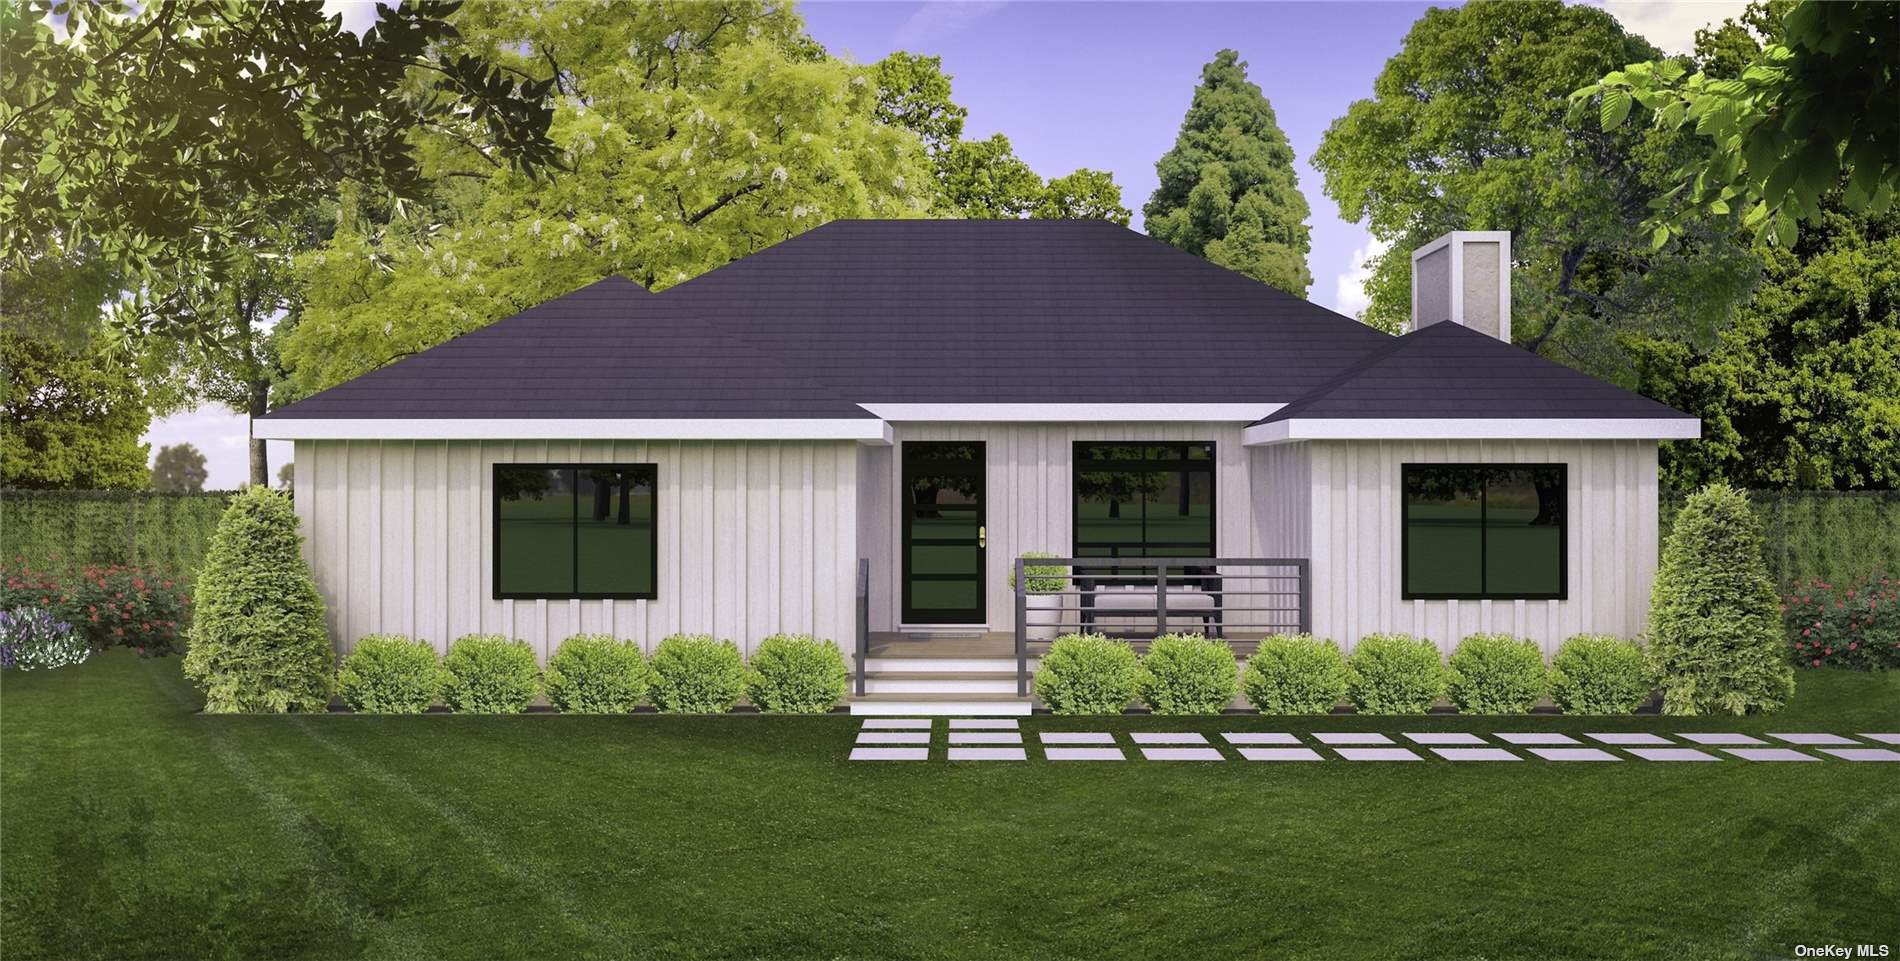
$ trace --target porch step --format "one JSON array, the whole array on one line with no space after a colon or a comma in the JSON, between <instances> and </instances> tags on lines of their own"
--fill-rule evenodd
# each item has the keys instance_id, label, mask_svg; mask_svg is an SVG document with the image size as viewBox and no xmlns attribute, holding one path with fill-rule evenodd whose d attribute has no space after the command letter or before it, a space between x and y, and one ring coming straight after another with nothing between
<instances>
[{"instance_id":1,"label":"porch step","mask_svg":"<svg viewBox=\"0 0 1900 961\"><path fill-rule=\"evenodd\" d=\"M994 695L922 694L867 694L851 698L849 702L850 714L857 716L877 715L886 716L1027 716L1032 713L1033 698Z\"/></svg>"},{"instance_id":2,"label":"porch step","mask_svg":"<svg viewBox=\"0 0 1900 961\"><path fill-rule=\"evenodd\" d=\"M925 670L871 671L866 674L866 694L985 694L1014 696L1017 688L1017 675L1013 668L1006 671L929 671Z\"/></svg>"},{"instance_id":3,"label":"porch step","mask_svg":"<svg viewBox=\"0 0 1900 961\"><path fill-rule=\"evenodd\" d=\"M875 654L866 659L866 670L871 674L901 673L964 674L1007 673L1013 678L1018 664L1013 656L1006 657L934 656L918 653L907 653L901 655ZM1032 656L1028 660L1028 668L1032 672L1037 668L1038 658Z\"/></svg>"}]
</instances>

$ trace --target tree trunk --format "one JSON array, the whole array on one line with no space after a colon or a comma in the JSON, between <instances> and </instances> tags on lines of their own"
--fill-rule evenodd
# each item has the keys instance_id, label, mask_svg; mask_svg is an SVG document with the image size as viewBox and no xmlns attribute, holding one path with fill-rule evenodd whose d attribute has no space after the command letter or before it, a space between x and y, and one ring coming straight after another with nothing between
<instances>
[{"instance_id":1,"label":"tree trunk","mask_svg":"<svg viewBox=\"0 0 1900 961\"><path fill-rule=\"evenodd\" d=\"M253 434L249 439L249 484L268 487L270 483L267 442L254 435L254 421L268 413L269 380L263 380L250 383L247 414Z\"/></svg>"}]
</instances>

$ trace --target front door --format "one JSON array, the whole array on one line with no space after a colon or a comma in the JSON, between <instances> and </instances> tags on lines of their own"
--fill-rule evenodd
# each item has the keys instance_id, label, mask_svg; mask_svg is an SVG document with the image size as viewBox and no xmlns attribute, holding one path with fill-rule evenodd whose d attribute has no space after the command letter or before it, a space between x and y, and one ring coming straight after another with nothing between
<instances>
[{"instance_id":1,"label":"front door","mask_svg":"<svg viewBox=\"0 0 1900 961\"><path fill-rule=\"evenodd\" d=\"M985 623L984 558L987 538L983 503L985 463L983 442L905 442L902 446L902 622L913 625Z\"/></svg>"}]
</instances>

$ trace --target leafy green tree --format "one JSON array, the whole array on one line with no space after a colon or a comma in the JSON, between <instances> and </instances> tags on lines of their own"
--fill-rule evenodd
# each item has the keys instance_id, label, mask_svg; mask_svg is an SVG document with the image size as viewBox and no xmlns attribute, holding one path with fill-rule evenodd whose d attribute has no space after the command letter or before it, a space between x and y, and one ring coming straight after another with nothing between
<instances>
[{"instance_id":1,"label":"leafy green tree","mask_svg":"<svg viewBox=\"0 0 1900 961\"><path fill-rule=\"evenodd\" d=\"M419 204L392 206L367 193L343 193L336 234L298 262L308 301L281 343L295 393L326 387L616 272L652 289L665 288L825 222L841 217L903 217L924 215L934 190L928 157L915 133L880 122L875 71L822 56L787 6L748 2L630 6L477 4L463 9L456 24L466 41L506 70L553 84L559 102L549 131L566 171L540 182L442 132L417 132L420 174L439 186Z\"/></svg>"},{"instance_id":2,"label":"leafy green tree","mask_svg":"<svg viewBox=\"0 0 1900 961\"><path fill-rule=\"evenodd\" d=\"M461 141L496 163L522 169L546 168L559 160L548 136L550 80L497 67L464 48L450 19L460 4L451 0L413 0L381 9L378 24L359 40L312 3L239 3L10 0L0 4L0 46L7 66L0 79L0 218L8 223L0 259L16 270L42 257L91 250L126 273L133 293L183 272L217 275L226 256L240 251L241 224L227 214L229 196L249 197L266 222L303 211L347 180L373 185L398 197L418 198L427 184L422 155L435 137Z\"/></svg>"},{"instance_id":3,"label":"leafy green tree","mask_svg":"<svg viewBox=\"0 0 1900 961\"><path fill-rule=\"evenodd\" d=\"M1513 339L1522 346L1625 384L1634 378L1616 335L1634 330L1680 339L1710 340L1756 281L1756 262L1735 240L1729 221L1690 224L1672 246L1655 252L1644 224L1650 200L1666 192L1669 170L1698 151L1684 134L1668 130L1602 129L1594 118L1573 118L1564 100L1571 91L1621 64L1660 56L1656 49L1600 9L1551 3L1472 2L1461 8L1428 10L1375 80L1373 97L1358 101L1327 130L1313 159L1345 220L1366 220L1372 233L1390 247L1373 262L1365 322L1393 332L1404 327L1410 310L1410 251L1450 229L1504 229L1513 233Z\"/></svg>"},{"instance_id":4,"label":"leafy green tree","mask_svg":"<svg viewBox=\"0 0 1900 961\"><path fill-rule=\"evenodd\" d=\"M1030 212L1032 219L1101 219L1127 226L1131 219L1132 212L1122 205L1120 189L1108 172L1081 168L1065 176L1052 179L1044 186L1040 198Z\"/></svg>"},{"instance_id":5,"label":"leafy green tree","mask_svg":"<svg viewBox=\"0 0 1900 961\"><path fill-rule=\"evenodd\" d=\"M294 490L294 462L286 462L281 465L277 474L278 488L289 493Z\"/></svg>"},{"instance_id":6,"label":"leafy green tree","mask_svg":"<svg viewBox=\"0 0 1900 961\"><path fill-rule=\"evenodd\" d=\"M1304 296L1313 280L1306 260L1310 251L1309 206L1296 181L1293 151L1264 93L1246 77L1246 64L1234 50L1222 50L1206 65L1174 146L1156 162L1160 183L1144 208L1144 228L1153 237L1296 295Z\"/></svg>"},{"instance_id":7,"label":"leafy green tree","mask_svg":"<svg viewBox=\"0 0 1900 961\"><path fill-rule=\"evenodd\" d=\"M99 356L105 341L98 335L74 349L48 336L34 334L9 311L0 317L0 364L4 394L0 396L0 486L42 489L139 489L148 486L148 446L140 441L151 420L137 372L128 364Z\"/></svg>"},{"instance_id":8,"label":"leafy green tree","mask_svg":"<svg viewBox=\"0 0 1900 961\"><path fill-rule=\"evenodd\" d=\"M937 159L936 171L940 192L932 212L941 216L986 219L1020 218L1034 210L1043 199L1044 185L1039 175L1016 156L1006 135L998 133L983 141L958 141L945 148Z\"/></svg>"},{"instance_id":9,"label":"leafy green tree","mask_svg":"<svg viewBox=\"0 0 1900 961\"><path fill-rule=\"evenodd\" d=\"M1692 219L1742 211L1757 240L1792 245L1800 222L1821 219L1827 197L1843 177L1847 185L1837 201L1851 211L1883 212L1900 188L1900 69L1895 68L1895 50L1900 41L1900 3L1825 3L1803 0L1773 11L1757 6L1752 21L1768 40L1736 74L1731 57L1715 59L1715 70L1693 71L1680 62L1653 58L1625 66L1572 93L1575 117L1592 111L1605 131L1622 127L1638 105L1648 112L1655 129L1692 131L1705 142L1707 153L1681 162L1672 172L1673 188L1652 201L1652 244L1660 249ZM1732 29L1723 36L1725 54L1737 51L1742 38Z\"/></svg>"},{"instance_id":10,"label":"leafy green tree","mask_svg":"<svg viewBox=\"0 0 1900 961\"><path fill-rule=\"evenodd\" d=\"M203 490L208 474L204 455L191 443L163 446L155 456L152 468L152 489L164 492L198 492Z\"/></svg>"},{"instance_id":11,"label":"leafy green tree","mask_svg":"<svg viewBox=\"0 0 1900 961\"><path fill-rule=\"evenodd\" d=\"M917 134L933 157L960 141L968 110L952 100L951 78L941 71L941 57L916 55L898 50L875 64L875 77L878 88L876 116L879 123L909 130Z\"/></svg>"},{"instance_id":12,"label":"leafy green tree","mask_svg":"<svg viewBox=\"0 0 1900 961\"><path fill-rule=\"evenodd\" d=\"M324 621L324 605L302 555L298 521L289 496L262 486L248 486L233 498L220 521L199 574L184 673L205 692L207 713L276 713L324 710L334 688L333 653Z\"/></svg>"},{"instance_id":13,"label":"leafy green tree","mask_svg":"<svg viewBox=\"0 0 1900 961\"><path fill-rule=\"evenodd\" d=\"M1766 281L1709 349L1654 337L1632 336L1625 342L1636 362L1641 392L1703 419L1702 440L1663 444L1662 473L1668 485L1687 489L1721 479L1746 488L1892 489L1900 486L1900 326L1900 212L1853 214L1837 206L1788 247L1761 246Z\"/></svg>"}]
</instances>

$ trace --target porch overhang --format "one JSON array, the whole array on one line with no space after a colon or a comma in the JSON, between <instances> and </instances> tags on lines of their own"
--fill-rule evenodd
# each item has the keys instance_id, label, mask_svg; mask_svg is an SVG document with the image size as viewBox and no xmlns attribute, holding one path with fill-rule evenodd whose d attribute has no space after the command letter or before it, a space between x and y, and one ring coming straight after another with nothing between
<instances>
[{"instance_id":1,"label":"porch overhang","mask_svg":"<svg viewBox=\"0 0 1900 961\"><path fill-rule=\"evenodd\" d=\"M1253 425L1243 430L1243 445L1258 446L1313 440L1661 440L1699 439L1700 419L1689 417L1632 418L1292 418Z\"/></svg>"}]
</instances>

